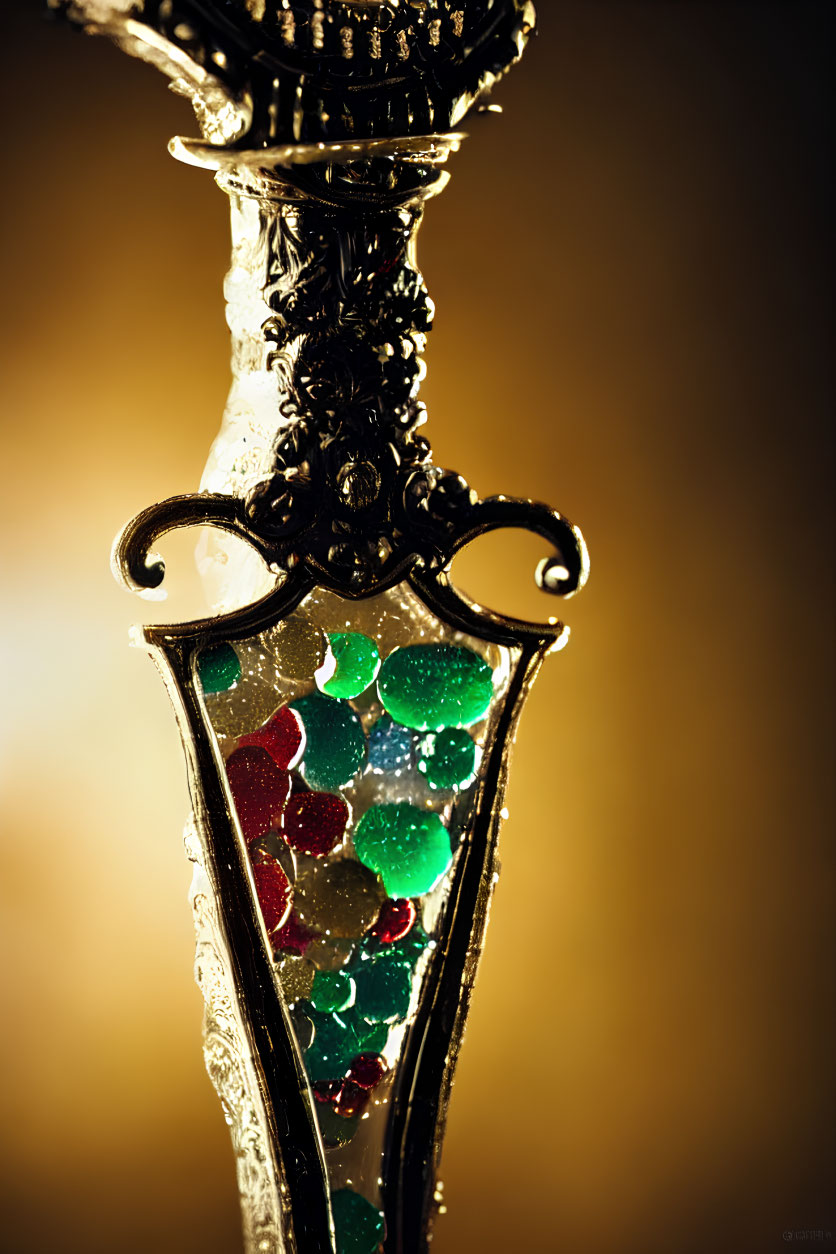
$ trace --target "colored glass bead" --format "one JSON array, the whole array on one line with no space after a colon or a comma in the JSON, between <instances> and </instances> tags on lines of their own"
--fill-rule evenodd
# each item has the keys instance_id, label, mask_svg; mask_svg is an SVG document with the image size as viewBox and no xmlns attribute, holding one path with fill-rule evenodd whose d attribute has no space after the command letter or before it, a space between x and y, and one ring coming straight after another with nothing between
<instances>
[{"instance_id":1,"label":"colored glass bead","mask_svg":"<svg viewBox=\"0 0 836 1254\"><path fill-rule=\"evenodd\" d=\"M330 649L337 666L331 678L323 679L321 675L317 675L317 683L321 691L334 698L355 698L365 691L374 680L379 670L380 662L377 644L369 637L357 632L331 633L329 637Z\"/></svg>"},{"instance_id":2,"label":"colored glass bead","mask_svg":"<svg viewBox=\"0 0 836 1254\"><path fill-rule=\"evenodd\" d=\"M329 971L317 970L314 975L310 995L310 1003L317 1012L326 1013L344 1011L354 1004L356 992L355 980L339 971Z\"/></svg>"},{"instance_id":3,"label":"colored glass bead","mask_svg":"<svg viewBox=\"0 0 836 1254\"><path fill-rule=\"evenodd\" d=\"M313 1041L315 1031L313 1021L300 1004L294 1004L290 1010L290 1017L293 1029L299 1049L303 1052L310 1048Z\"/></svg>"},{"instance_id":4,"label":"colored glass bead","mask_svg":"<svg viewBox=\"0 0 836 1254\"><path fill-rule=\"evenodd\" d=\"M403 965L385 960L369 960L354 967L357 1012L370 1022L381 1023L395 1023L403 1020L408 1012L412 989L409 969Z\"/></svg>"},{"instance_id":5,"label":"colored glass bead","mask_svg":"<svg viewBox=\"0 0 836 1254\"><path fill-rule=\"evenodd\" d=\"M268 686L260 680L248 678L245 673L244 678L230 691L206 695L206 708L213 728L219 736L235 738L258 729L267 721L276 708L277 695L274 686Z\"/></svg>"},{"instance_id":6,"label":"colored glass bead","mask_svg":"<svg viewBox=\"0 0 836 1254\"><path fill-rule=\"evenodd\" d=\"M478 721L488 710L493 693L492 668L473 650L464 647L440 644L406 646L395 650L383 662L378 677L378 690L383 706L392 717L404 725L421 731L440 730L446 727L468 726Z\"/></svg>"},{"instance_id":7,"label":"colored glass bead","mask_svg":"<svg viewBox=\"0 0 836 1254\"><path fill-rule=\"evenodd\" d=\"M383 1213L352 1189L341 1189L332 1194L332 1206L336 1236L337 1254L374 1254L385 1237L385 1223Z\"/></svg>"},{"instance_id":8,"label":"colored glass bead","mask_svg":"<svg viewBox=\"0 0 836 1254\"><path fill-rule=\"evenodd\" d=\"M333 1108L337 1101L344 1081L341 1079L332 1079L334 1080L318 1081L311 1085L312 1092L315 1100L318 1104L331 1106Z\"/></svg>"},{"instance_id":9,"label":"colored glass bead","mask_svg":"<svg viewBox=\"0 0 836 1254\"><path fill-rule=\"evenodd\" d=\"M325 971L333 971L342 969L351 960L355 947L354 940L332 936L318 936L311 943L306 955L317 969Z\"/></svg>"},{"instance_id":10,"label":"colored glass bead","mask_svg":"<svg viewBox=\"0 0 836 1254\"><path fill-rule=\"evenodd\" d=\"M411 951L406 951L402 942L382 943L370 932L362 941L355 955L352 965L365 964L378 961L387 963L393 966L399 965L405 968L411 968L414 964Z\"/></svg>"},{"instance_id":11,"label":"colored glass bead","mask_svg":"<svg viewBox=\"0 0 836 1254\"><path fill-rule=\"evenodd\" d=\"M311 1086L314 1097L319 1106L328 1106L337 1114L345 1118L356 1118L362 1114L368 1104L370 1092L347 1078L341 1080L321 1081Z\"/></svg>"},{"instance_id":12,"label":"colored glass bead","mask_svg":"<svg viewBox=\"0 0 836 1254\"><path fill-rule=\"evenodd\" d=\"M346 1077L360 1087L367 1090L373 1090L384 1076L387 1070L385 1060L378 1054L366 1053L357 1056L352 1062Z\"/></svg>"},{"instance_id":13,"label":"colored glass bead","mask_svg":"<svg viewBox=\"0 0 836 1254\"><path fill-rule=\"evenodd\" d=\"M355 851L362 862L382 876L388 893L393 897L414 897L430 891L450 867L452 858L449 834L438 816L433 812L419 809L409 803L399 802L370 807L358 822L353 837Z\"/></svg>"},{"instance_id":14,"label":"colored glass bead","mask_svg":"<svg viewBox=\"0 0 836 1254\"><path fill-rule=\"evenodd\" d=\"M284 806L289 796L290 782L288 773L279 768L265 749L257 746L248 746L235 750L226 761L226 771L232 793L236 811L246 840L250 842L279 824Z\"/></svg>"},{"instance_id":15,"label":"colored glass bead","mask_svg":"<svg viewBox=\"0 0 836 1254\"><path fill-rule=\"evenodd\" d=\"M305 954L316 934L302 924L295 912L292 910L282 928L272 934L274 949L277 953L291 953L301 956Z\"/></svg>"},{"instance_id":16,"label":"colored glass bead","mask_svg":"<svg viewBox=\"0 0 836 1254\"><path fill-rule=\"evenodd\" d=\"M389 1031L388 1027L385 1023L374 1021L370 1022L360 1017L356 1005L347 1013L355 1016L353 1024L358 1047L354 1057L364 1053L379 1053L387 1046Z\"/></svg>"},{"instance_id":17,"label":"colored glass bead","mask_svg":"<svg viewBox=\"0 0 836 1254\"><path fill-rule=\"evenodd\" d=\"M344 1117L355 1118L362 1115L368 1104L370 1097L369 1091L349 1080L345 1080L340 1087L338 1094L334 1103L334 1109L336 1113Z\"/></svg>"},{"instance_id":18,"label":"colored glass bead","mask_svg":"<svg viewBox=\"0 0 836 1254\"><path fill-rule=\"evenodd\" d=\"M316 693L312 693L293 704L302 719L306 735L306 747L300 770L307 784L314 789L327 791L347 785L362 765L366 754L365 736L360 720L348 704Z\"/></svg>"},{"instance_id":19,"label":"colored glass bead","mask_svg":"<svg viewBox=\"0 0 836 1254\"><path fill-rule=\"evenodd\" d=\"M332 1148L344 1146L350 1142L356 1132L358 1124L358 1118L348 1118L338 1114L328 1105L318 1105L316 1109L317 1120L324 1143L327 1147Z\"/></svg>"},{"instance_id":20,"label":"colored glass bead","mask_svg":"<svg viewBox=\"0 0 836 1254\"><path fill-rule=\"evenodd\" d=\"M283 994L288 1004L292 1005L301 1000L307 999L310 995L316 972L312 963L304 958L295 956L286 956L282 962L280 969L280 977Z\"/></svg>"},{"instance_id":21,"label":"colored glass bead","mask_svg":"<svg viewBox=\"0 0 836 1254\"><path fill-rule=\"evenodd\" d=\"M291 882L295 882L297 875L296 857L294 852L280 835L276 831L272 830L248 843L250 859L253 863L272 858L279 862Z\"/></svg>"},{"instance_id":22,"label":"colored glass bead","mask_svg":"<svg viewBox=\"0 0 836 1254\"><path fill-rule=\"evenodd\" d=\"M268 933L273 933L283 925L290 913L292 893L292 887L289 879L277 861L270 859L256 864L252 868L260 910Z\"/></svg>"},{"instance_id":23,"label":"colored glass bead","mask_svg":"<svg viewBox=\"0 0 836 1254\"><path fill-rule=\"evenodd\" d=\"M378 773L389 773L408 769L411 763L414 737L411 730L394 721L387 715L383 715L373 726L369 734L368 761L372 770Z\"/></svg>"},{"instance_id":24,"label":"colored glass bead","mask_svg":"<svg viewBox=\"0 0 836 1254\"><path fill-rule=\"evenodd\" d=\"M384 904L377 919L370 933L383 944L390 944L406 936L414 925L416 918L416 910L414 904L408 899L389 899Z\"/></svg>"},{"instance_id":25,"label":"colored glass bead","mask_svg":"<svg viewBox=\"0 0 836 1254\"><path fill-rule=\"evenodd\" d=\"M313 864L297 881L295 893L295 907L299 918L307 926L333 937L351 938L363 935L377 918L385 893L377 876L366 866L352 859L342 859L333 862Z\"/></svg>"},{"instance_id":26,"label":"colored glass bead","mask_svg":"<svg viewBox=\"0 0 836 1254\"><path fill-rule=\"evenodd\" d=\"M430 939L420 926L414 926L407 935L388 946L377 951L395 960L414 968L430 942Z\"/></svg>"},{"instance_id":27,"label":"colored glass bead","mask_svg":"<svg viewBox=\"0 0 836 1254\"><path fill-rule=\"evenodd\" d=\"M291 707L282 706L272 715L268 721L255 731L239 738L238 747L253 745L265 749L280 768L289 770L296 765L302 756L304 745L304 732L300 716Z\"/></svg>"},{"instance_id":28,"label":"colored glass bead","mask_svg":"<svg viewBox=\"0 0 836 1254\"><path fill-rule=\"evenodd\" d=\"M417 768L425 777L432 789L454 789L466 786L476 777L477 747L465 728L448 728L441 731L429 734L419 742Z\"/></svg>"},{"instance_id":29,"label":"colored glass bead","mask_svg":"<svg viewBox=\"0 0 836 1254\"><path fill-rule=\"evenodd\" d=\"M241 664L233 647L226 642L203 650L198 659L198 675L204 693L218 693L231 688L241 677Z\"/></svg>"},{"instance_id":30,"label":"colored glass bead","mask_svg":"<svg viewBox=\"0 0 836 1254\"><path fill-rule=\"evenodd\" d=\"M314 1042L305 1054L305 1066L312 1082L340 1079L344 1076L354 1057L364 1051L356 1033L351 1010L343 1015L336 1013L322 1014L312 1010L311 1016L315 1029Z\"/></svg>"},{"instance_id":31,"label":"colored glass bead","mask_svg":"<svg viewBox=\"0 0 836 1254\"><path fill-rule=\"evenodd\" d=\"M328 651L328 644L324 633L313 625L298 619L290 619L281 623L266 636L265 644L275 658L275 664L281 676L294 681L313 680L315 672L323 665Z\"/></svg>"},{"instance_id":32,"label":"colored glass bead","mask_svg":"<svg viewBox=\"0 0 836 1254\"><path fill-rule=\"evenodd\" d=\"M320 857L329 853L342 841L350 815L349 805L339 796L328 793L308 791L291 796L284 811L282 832L289 845L298 851Z\"/></svg>"}]
</instances>

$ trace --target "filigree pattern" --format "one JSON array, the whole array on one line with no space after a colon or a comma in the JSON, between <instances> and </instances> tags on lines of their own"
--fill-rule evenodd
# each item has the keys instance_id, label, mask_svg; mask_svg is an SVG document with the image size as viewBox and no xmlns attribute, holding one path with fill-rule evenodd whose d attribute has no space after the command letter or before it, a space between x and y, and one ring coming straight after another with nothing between
<instances>
[{"instance_id":1,"label":"filigree pattern","mask_svg":"<svg viewBox=\"0 0 836 1254\"><path fill-rule=\"evenodd\" d=\"M204 1056L208 1075L218 1095L232 1139L241 1204L243 1231L246 1254L285 1254L281 1208L276 1186L278 1175L263 1098L260 1091L251 1048L243 1022L230 967L227 942L215 895L207 877L204 848L211 835L192 815L185 832L186 851L195 868L190 894L196 933L195 978L204 999Z\"/></svg>"},{"instance_id":2,"label":"filigree pattern","mask_svg":"<svg viewBox=\"0 0 836 1254\"><path fill-rule=\"evenodd\" d=\"M273 475L250 490L246 504L248 526L271 545L273 561L287 570L303 560L329 585L351 593L370 592L407 567L415 557L436 566L448 560L461 536L487 515L463 477L432 465L430 443L418 432L426 413L417 396L424 369L422 357L434 310L415 260L414 239L422 212L418 206L361 215L313 203L283 204L274 220L270 244L271 268L264 294L275 315L264 324L263 333L275 346L269 360L278 377L284 423L277 437ZM578 535L565 525L557 542L566 572L562 593L578 587L584 560ZM515 524L505 509L501 525L526 525L523 517ZM550 528L561 527L553 514Z\"/></svg>"},{"instance_id":3,"label":"filigree pattern","mask_svg":"<svg viewBox=\"0 0 836 1254\"><path fill-rule=\"evenodd\" d=\"M172 0L49 0L50 5L89 29L112 35L130 52L160 66L193 99L204 136L216 143L250 147L443 132L458 123L521 53L535 20L529 0L430 0L409 4L376 0Z\"/></svg>"}]
</instances>

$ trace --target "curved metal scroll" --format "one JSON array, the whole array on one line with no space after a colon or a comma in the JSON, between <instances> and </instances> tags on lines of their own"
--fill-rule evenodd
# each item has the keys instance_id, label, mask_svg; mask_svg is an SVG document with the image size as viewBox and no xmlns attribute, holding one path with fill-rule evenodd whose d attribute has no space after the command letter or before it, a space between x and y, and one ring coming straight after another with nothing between
<instances>
[{"instance_id":1,"label":"curved metal scroll","mask_svg":"<svg viewBox=\"0 0 836 1254\"><path fill-rule=\"evenodd\" d=\"M311 582L355 600L392 586L412 570L424 571L420 586L445 607L445 614L467 622L466 628L501 642L519 643L519 635L550 633L549 627L479 610L458 594L446 578L454 555L471 542L486 533L507 528L531 531L547 540L556 552L540 562L534 575L540 589L567 599L582 588L588 576L588 555L582 533L563 516L542 503L497 495L456 509L450 520L438 518L418 528L412 544L403 550L373 585L359 588L349 581L343 582L308 553L290 565L291 570L305 569ZM198 493L172 497L141 512L123 529L114 546L112 562L115 574L129 591L138 592L161 587L166 565L152 547L165 534L176 529L197 526L215 526L248 542L278 576L288 565L285 547L252 524L246 503L240 498L220 494Z\"/></svg>"}]
</instances>

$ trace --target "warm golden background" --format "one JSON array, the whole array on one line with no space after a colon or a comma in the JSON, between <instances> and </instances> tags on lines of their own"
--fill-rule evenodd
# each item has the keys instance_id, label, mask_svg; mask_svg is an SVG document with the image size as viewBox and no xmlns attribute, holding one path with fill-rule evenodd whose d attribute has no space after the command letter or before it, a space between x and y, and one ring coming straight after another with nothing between
<instances>
[{"instance_id":1,"label":"warm golden background","mask_svg":"<svg viewBox=\"0 0 836 1254\"><path fill-rule=\"evenodd\" d=\"M452 1110L443 1171L449 1212L438 1228L436 1253L581 1251L585 1254L757 1254L784 1249L784 1229L835 1229L834 1172L832 388L827 333L831 215L827 116L833 5L541 0L541 37L500 92L505 117L475 124L445 197L430 206L422 243L424 268L439 309L426 391L438 459L465 472L480 491L526 494L553 502L585 527L594 569L587 592L564 607L574 640L537 683L519 739L502 850L504 869ZM226 203L208 176L168 159L167 137L196 130L188 110L154 73L105 45L41 23L36 0L3 0L3 495L4 566L2 969L2 1249L10 1254L232 1254L240 1248L232 1162L221 1112L203 1072L181 828L188 800L174 723L151 663L126 647L127 625L149 612L112 583L107 560L112 535L141 506L196 486L227 390L227 340L220 289L227 253ZM494 543L465 571L465 581L499 608L554 613L527 584L539 546ZM168 547L190 594L171 603L174 617L192 613L198 601L187 541Z\"/></svg>"}]
</instances>

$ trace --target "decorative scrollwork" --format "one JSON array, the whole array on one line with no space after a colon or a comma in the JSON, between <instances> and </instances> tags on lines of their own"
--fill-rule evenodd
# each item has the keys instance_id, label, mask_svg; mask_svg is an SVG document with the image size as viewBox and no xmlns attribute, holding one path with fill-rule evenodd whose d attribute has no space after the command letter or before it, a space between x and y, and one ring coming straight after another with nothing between
<instances>
[{"instance_id":1,"label":"decorative scrollwork","mask_svg":"<svg viewBox=\"0 0 836 1254\"><path fill-rule=\"evenodd\" d=\"M50 7L89 30L109 35L128 51L159 66L192 101L205 139L243 149L354 138L430 134L456 126L519 56L534 25L534 10L529 0L429 0L411 4L373 0L247 0L138 0L130 5L121 0L48 0Z\"/></svg>"},{"instance_id":2,"label":"decorative scrollwork","mask_svg":"<svg viewBox=\"0 0 836 1254\"><path fill-rule=\"evenodd\" d=\"M541 561L534 575L543 591L566 598L582 588L588 573L587 551L581 533L559 513L540 503L501 496L478 500L460 476L430 466L412 486L412 504L401 519L412 540L398 552L390 552L372 580L352 578L356 572L370 568L378 554L370 552L371 541L346 529L346 561L331 556L326 567L321 567L313 549L289 562L288 540L270 536L252 525L245 502L237 498L205 493L175 497L146 509L126 526L114 546L113 565L120 580L132 591L158 588L166 571L162 560L151 548L168 531L188 526L217 526L248 541L277 574L283 569L298 574L305 570L311 584L318 583L351 597L370 595L396 582L411 570L421 571L423 586L433 585L454 613L473 619L473 610L449 585L446 575L455 553L480 535L502 528L526 529L550 542L555 552ZM482 613L504 628L511 638L542 627Z\"/></svg>"}]
</instances>

